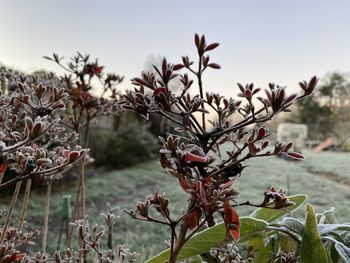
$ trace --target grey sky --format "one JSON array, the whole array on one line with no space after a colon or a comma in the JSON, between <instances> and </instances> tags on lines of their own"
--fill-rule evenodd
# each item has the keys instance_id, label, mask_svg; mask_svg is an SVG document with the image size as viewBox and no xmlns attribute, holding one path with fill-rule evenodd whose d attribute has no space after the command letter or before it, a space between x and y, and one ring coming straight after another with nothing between
<instances>
[{"instance_id":1,"label":"grey sky","mask_svg":"<svg viewBox=\"0 0 350 263\"><path fill-rule=\"evenodd\" d=\"M27 71L45 68L53 71L60 72L57 66L41 57L54 51L65 57L71 56L78 50L98 58L108 71L113 71L125 75L126 79L123 88L130 87L129 79L138 75L143 68L147 57L151 55L163 55L175 62L180 61L180 55L195 56L193 38L194 32L205 33L208 41L220 42L221 46L211 54L211 59L222 65L222 71L211 70L206 76L206 90L219 91L227 95L236 93L236 82L253 82L264 88L271 81L284 85L295 86L299 80L307 79L315 74L322 77L326 72L335 70L346 71L350 69L350 1L342 0L296 0L292 1L280 0L239 0L196 1L182 0L174 1L158 0L138 1L134 0L116 1L70 1L66 0L54 1L26 1L6 0L0 2L0 61L8 65Z\"/></svg>"}]
</instances>

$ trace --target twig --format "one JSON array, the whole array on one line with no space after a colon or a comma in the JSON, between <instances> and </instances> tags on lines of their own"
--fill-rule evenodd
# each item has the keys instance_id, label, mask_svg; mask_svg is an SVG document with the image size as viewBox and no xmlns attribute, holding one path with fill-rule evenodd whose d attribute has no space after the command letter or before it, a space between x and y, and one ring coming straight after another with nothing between
<instances>
[{"instance_id":1,"label":"twig","mask_svg":"<svg viewBox=\"0 0 350 263\"><path fill-rule=\"evenodd\" d=\"M23 226L24 221L28 206L30 193L32 180L30 179L29 178L26 182L26 186L25 191L23 202L22 209L21 213L18 227L18 231L22 231L21 230Z\"/></svg>"},{"instance_id":2,"label":"twig","mask_svg":"<svg viewBox=\"0 0 350 263\"><path fill-rule=\"evenodd\" d=\"M7 214L6 221L2 229L2 232L0 240L0 243L1 245L4 241L6 235L7 229L11 221L12 214L17 200L21 185L22 182L17 182L14 193L13 194L9 209L9 210Z\"/></svg>"},{"instance_id":3,"label":"twig","mask_svg":"<svg viewBox=\"0 0 350 263\"><path fill-rule=\"evenodd\" d=\"M51 190L52 186L52 182L53 181L49 180L47 185L46 200L45 212L44 221L43 231L42 248L42 253L46 253L47 242L48 230L49 212L50 206Z\"/></svg>"}]
</instances>

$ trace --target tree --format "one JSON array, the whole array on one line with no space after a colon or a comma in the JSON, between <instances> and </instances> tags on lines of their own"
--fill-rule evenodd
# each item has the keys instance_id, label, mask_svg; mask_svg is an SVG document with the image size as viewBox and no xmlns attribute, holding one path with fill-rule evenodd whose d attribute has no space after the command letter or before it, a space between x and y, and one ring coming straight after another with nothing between
<instances>
[{"instance_id":1,"label":"tree","mask_svg":"<svg viewBox=\"0 0 350 263\"><path fill-rule=\"evenodd\" d=\"M311 139L323 140L330 136L334 136L339 140L339 144L343 145L350 136L350 83L349 76L345 73L333 72L325 77L321 84L313 96L307 98L299 103L297 113L293 116L292 121L307 124L309 128L309 135Z\"/></svg>"}]
</instances>

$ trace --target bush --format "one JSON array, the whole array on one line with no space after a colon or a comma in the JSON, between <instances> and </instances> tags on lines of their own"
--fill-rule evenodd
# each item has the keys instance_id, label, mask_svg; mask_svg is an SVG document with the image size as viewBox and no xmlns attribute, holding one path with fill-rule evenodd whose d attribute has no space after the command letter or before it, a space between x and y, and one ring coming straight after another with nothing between
<instances>
[{"instance_id":1,"label":"bush","mask_svg":"<svg viewBox=\"0 0 350 263\"><path fill-rule=\"evenodd\" d=\"M130 124L119 128L114 132L107 130L94 131L92 134L91 145L92 156L94 156L96 166L103 166L109 168L122 168L146 161L155 158L159 147L159 144L156 138L151 134L146 125L141 126L138 122L135 121Z\"/></svg>"}]
</instances>

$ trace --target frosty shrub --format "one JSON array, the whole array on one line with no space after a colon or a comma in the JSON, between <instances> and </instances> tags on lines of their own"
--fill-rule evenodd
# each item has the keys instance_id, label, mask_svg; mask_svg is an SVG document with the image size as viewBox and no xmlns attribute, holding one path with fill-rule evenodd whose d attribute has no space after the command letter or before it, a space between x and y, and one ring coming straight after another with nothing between
<instances>
[{"instance_id":1,"label":"frosty shrub","mask_svg":"<svg viewBox=\"0 0 350 263\"><path fill-rule=\"evenodd\" d=\"M170 249L168 259L168 263L174 263L188 240L203 227L213 227L216 223L214 218L216 214L221 215L226 225L227 235L236 240L240 237L240 218L236 210L238 206L247 205L257 207L268 207L272 209L283 209L294 204L287 197L284 190L278 190L273 187L262 195L262 199L257 203L247 201L239 203L237 199L238 193L232 187L245 167L242 163L248 159L279 155L286 155L293 158L302 159L301 155L290 151L292 144L277 144L269 148L269 131L263 125L281 112L288 112L290 106L298 100L312 93L318 81L316 77L300 83L302 94L288 94L286 88L272 83L263 92L252 84L243 85L238 83L239 93L237 98L227 98L217 93L205 92L202 75L209 69L220 69L220 65L213 62L208 54L220 45L216 43L207 43L206 37L195 34L195 42L198 58L196 62L184 55L180 64L173 64L164 59L160 68L154 66L155 73L142 72L141 77L133 78L132 83L136 86L134 90L127 92L120 104L125 111L135 111L146 118L151 114L161 115L176 124L176 134L169 134L161 140L163 146L160 152L160 164L178 183L188 197L188 201L183 208L181 217L173 217L170 201L166 195L156 192L137 204L135 210L125 211L135 219L162 225L169 228ZM225 143L231 143L232 147L224 159L218 158L220 146ZM182 86L180 90L172 91L170 83L176 79L180 80ZM209 117L209 112L214 113L216 117Z\"/></svg>"}]
</instances>

